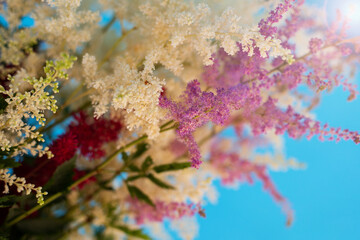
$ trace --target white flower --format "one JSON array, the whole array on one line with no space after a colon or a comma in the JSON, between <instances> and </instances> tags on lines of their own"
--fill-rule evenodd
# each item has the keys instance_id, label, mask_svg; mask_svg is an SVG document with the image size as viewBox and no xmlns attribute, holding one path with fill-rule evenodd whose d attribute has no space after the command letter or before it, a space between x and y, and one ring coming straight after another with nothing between
<instances>
[{"instance_id":1,"label":"white flower","mask_svg":"<svg viewBox=\"0 0 360 240\"><path fill-rule=\"evenodd\" d=\"M37 187L36 189L34 184L26 183L26 182L25 178L17 177L15 176L17 175L12 175L10 174L8 169L0 169L0 181L4 182L4 189L3 193L8 194L9 192L9 187L13 186L14 184L17 188L18 193L19 192L23 192L25 189L25 194L28 195L33 191L36 192L36 197L40 205L44 204L44 195L47 195L47 192L42 192L42 187Z\"/></svg>"}]
</instances>

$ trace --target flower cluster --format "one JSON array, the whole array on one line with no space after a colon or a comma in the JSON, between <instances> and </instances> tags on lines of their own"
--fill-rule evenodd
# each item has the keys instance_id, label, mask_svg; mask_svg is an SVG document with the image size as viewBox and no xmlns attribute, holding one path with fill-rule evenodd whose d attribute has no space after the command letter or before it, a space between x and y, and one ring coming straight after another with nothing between
<instances>
[{"instance_id":1,"label":"flower cluster","mask_svg":"<svg viewBox=\"0 0 360 240\"><path fill-rule=\"evenodd\" d=\"M25 177L27 179L37 185L44 186L49 180L54 173L58 166L71 159L75 155L77 148L78 143L75 137L76 136L71 133L60 135L49 147L49 151L52 151L53 157L49 159L46 156L38 157L33 164L35 168L29 162L28 164L24 162L22 166L15 169L15 173L19 176Z\"/></svg>"},{"instance_id":2,"label":"flower cluster","mask_svg":"<svg viewBox=\"0 0 360 240\"><path fill-rule=\"evenodd\" d=\"M155 207L145 204L141 202L136 199L130 199L130 210L134 212L135 216L135 219L138 224L142 224L146 222L162 222L166 218L174 220L179 219L185 217L192 217L202 209L198 206L193 206L193 204L180 203L176 202L165 203L159 201L155 203Z\"/></svg>"},{"instance_id":3,"label":"flower cluster","mask_svg":"<svg viewBox=\"0 0 360 240\"><path fill-rule=\"evenodd\" d=\"M72 67L73 62L77 59L66 54L64 54L61 59L55 62L48 61L44 69L46 76L38 79L26 76L26 74L19 82L15 77L9 76L10 85L7 90L2 86L0 86L0 92L3 103L2 106L2 113L0 117L1 122L0 127L0 142L2 151L10 151L10 148L16 147L12 154L27 153L28 150L34 155L38 153L42 155L46 153L51 157L51 152L36 143L36 141L44 141L40 132L36 130L36 126L32 126L27 122L31 119L35 119L40 125L45 125L45 120L44 110L50 110L54 113L57 111L56 100L52 94L58 92L58 79L69 79L66 70ZM30 84L31 90L23 92L19 90L26 83Z\"/></svg>"},{"instance_id":4,"label":"flower cluster","mask_svg":"<svg viewBox=\"0 0 360 240\"><path fill-rule=\"evenodd\" d=\"M249 122L252 128L252 132L257 135L266 132L269 128L274 128L277 134L282 134L286 131L291 138L299 138L307 134L308 139L317 134L321 140L326 140L324 139L340 141L341 139L346 140L351 140L358 144L360 139L360 134L356 131L350 131L346 129L344 130L340 128L329 128L327 123L323 127L320 123L295 112L293 108L290 106L284 111L283 111L275 105L276 100L269 98L263 105L250 115L245 116Z\"/></svg>"},{"instance_id":5,"label":"flower cluster","mask_svg":"<svg viewBox=\"0 0 360 240\"><path fill-rule=\"evenodd\" d=\"M68 130L69 134L74 135L79 147L80 154L91 159L95 159L100 158L105 156L105 152L102 148L103 144L106 143L117 140L119 135L120 130L122 129L122 125L119 120L111 119L109 120L104 118L94 119L89 118L84 112L80 112L80 113L74 116L74 122L70 124Z\"/></svg>"},{"instance_id":6,"label":"flower cluster","mask_svg":"<svg viewBox=\"0 0 360 240\"><path fill-rule=\"evenodd\" d=\"M270 37L274 36L277 32L277 28L275 26L271 26L275 23L279 22L283 16L289 9L291 6L292 8L292 2L296 1L294 0L285 0L284 3L279 4L276 9L270 12L270 16L266 19L262 19L259 23L258 25L260 29L260 33L266 37Z\"/></svg>"},{"instance_id":7,"label":"flower cluster","mask_svg":"<svg viewBox=\"0 0 360 240\"><path fill-rule=\"evenodd\" d=\"M88 117L83 111L74 116L74 121L69 126L67 132L58 137L49 147L49 151L54 155L50 160L46 156L38 157L32 165L36 166L35 169L30 165L24 163L24 165L15 169L17 175L23 176L34 183L41 186L46 184L54 173L57 168L67 161L73 158L78 151L81 156L85 156L88 160L92 160L106 156L102 147L106 143L117 140L122 126L119 121L103 119L93 119ZM85 174L85 171L75 169L74 179L78 179Z\"/></svg>"},{"instance_id":8,"label":"flower cluster","mask_svg":"<svg viewBox=\"0 0 360 240\"><path fill-rule=\"evenodd\" d=\"M177 128L177 132L180 138L188 147L193 167L199 168L201 161L200 151L199 150L192 134L198 128L210 121L216 124L224 125L226 120L230 117L231 111L239 109L243 106L247 98L251 94L247 86L237 85L226 90L224 89L218 89L217 94L211 92L201 91L199 82L195 80L189 83L184 93L181 97L182 101L178 103L173 102L164 96L161 97L160 102L160 106L169 110L171 119L172 119L179 123L179 127Z\"/></svg>"},{"instance_id":9,"label":"flower cluster","mask_svg":"<svg viewBox=\"0 0 360 240\"><path fill-rule=\"evenodd\" d=\"M26 182L25 178L19 177L15 176L17 175L11 174L10 175L9 170L5 169L0 169L0 181L4 182L4 189L3 193L7 194L8 192L9 194L9 186L15 185L18 193L25 191L25 194L28 195L33 191L37 193L36 194L37 201L40 205L44 204L44 195L47 195L47 192L42 192L42 187L36 187L35 189L35 185L30 183L26 183Z\"/></svg>"},{"instance_id":10,"label":"flower cluster","mask_svg":"<svg viewBox=\"0 0 360 240\"><path fill-rule=\"evenodd\" d=\"M52 51L63 48L65 46L72 50L74 50L83 43L89 41L92 33L96 27L96 23L99 19L98 14L91 11L77 11L81 4L81 0L42 0L49 5L41 5L36 8L32 14L34 18L35 22L34 30L39 38L44 40L54 48Z\"/></svg>"},{"instance_id":11,"label":"flower cluster","mask_svg":"<svg viewBox=\"0 0 360 240\"><path fill-rule=\"evenodd\" d=\"M148 232L156 239L167 238L164 222L169 221L183 239L193 239L197 233L196 214L205 217L205 204L217 202L216 181L220 180L224 186L233 186L245 182L252 183L257 179L285 212L288 226L293 222L294 214L290 204L276 188L268 172L304 168L305 164L285 155L284 134L294 138L318 136L320 140L349 140L360 144L359 132L341 128L333 128L316 119L312 111L326 92L339 86L349 93L348 101L356 99L358 92L352 80L358 69L359 38L346 37L347 24L338 13L337 20L325 27L319 18L319 9L309 7L304 0L257 0L225 1L133 0L12 0L0 2L0 181L4 183L4 190L0 198L0 212L1 236L36 239L40 237L72 239L151 239ZM33 192L40 205L25 196ZM43 221L52 222L49 226L41 227ZM50 194L46 200L42 187Z\"/></svg>"},{"instance_id":12,"label":"flower cluster","mask_svg":"<svg viewBox=\"0 0 360 240\"><path fill-rule=\"evenodd\" d=\"M151 138L155 138L159 133L159 123L163 114L158 107L159 98L162 88L163 82L158 78L143 71L141 72L128 64L122 59L118 59L114 66L114 74L108 75L104 78L96 73L97 66L95 58L85 53L82 62L84 66L84 73L86 77L88 87L93 89L97 92L91 96L95 109L95 114L98 118L107 112L111 106L116 110L126 110L125 123L129 130L133 130L137 128L143 128L143 132L147 134Z\"/></svg>"}]
</instances>

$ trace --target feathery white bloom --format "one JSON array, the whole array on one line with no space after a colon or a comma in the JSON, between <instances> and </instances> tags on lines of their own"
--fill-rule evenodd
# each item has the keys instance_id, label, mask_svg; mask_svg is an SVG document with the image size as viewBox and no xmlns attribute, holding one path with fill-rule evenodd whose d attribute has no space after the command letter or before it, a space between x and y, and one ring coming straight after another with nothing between
<instances>
[{"instance_id":1,"label":"feathery white bloom","mask_svg":"<svg viewBox=\"0 0 360 240\"><path fill-rule=\"evenodd\" d=\"M81 0L45 0L51 7L55 8L56 14L54 15L51 9L46 10L44 6L40 6L34 11L33 16L35 22L35 26L34 28L39 37L52 46L54 53L58 49L62 50L63 48L67 47L74 50L83 43L84 43L90 40L94 29L98 27L97 23L99 19L98 13L90 11L77 11L81 3Z\"/></svg>"},{"instance_id":2,"label":"feathery white bloom","mask_svg":"<svg viewBox=\"0 0 360 240\"><path fill-rule=\"evenodd\" d=\"M126 125L129 130L138 129L148 135L151 140L159 135L159 122L164 115L158 104L160 95L164 82L149 73L153 71L146 69L141 72L133 68L121 58L117 58L113 65L114 73L103 77L96 75L96 62L95 57L85 54L82 61L84 69L84 74L88 87L94 89L98 92L90 97L95 107L95 115L98 117L107 112L111 106L116 110L126 109L125 120Z\"/></svg>"},{"instance_id":3,"label":"feathery white bloom","mask_svg":"<svg viewBox=\"0 0 360 240\"><path fill-rule=\"evenodd\" d=\"M40 205L44 204L44 200L43 196L48 194L46 193L48 192L42 192L42 187L37 187L36 189L34 184L26 183L26 182L25 178L18 177L14 174L10 174L8 169L0 169L0 181L4 182L4 189L3 193L7 194L9 193L9 189L12 185L16 185L18 193L25 191L25 194L28 195L33 191L36 192L36 196L37 200Z\"/></svg>"},{"instance_id":4,"label":"feathery white bloom","mask_svg":"<svg viewBox=\"0 0 360 240\"><path fill-rule=\"evenodd\" d=\"M36 127L29 125L27 120L30 118L35 118L41 126L45 124L45 118L44 111L49 110L55 113L57 109L55 97L46 90L51 88L54 93L58 93L58 78L67 79L66 69L71 68L75 59L63 54L63 58L55 63L48 62L44 69L46 77L37 79L28 76L25 70L21 70L14 76L9 78L10 83L8 91L0 85L0 93L6 96L5 100L7 105L2 111L0 115L0 143L2 151L10 151L10 147L15 147L12 155L27 153L29 150L32 155L39 153L39 157L46 153L50 158L52 155L47 148L37 144L37 142L43 142L42 134L36 130ZM23 91L24 83L28 83L32 88L27 91Z\"/></svg>"},{"instance_id":5,"label":"feathery white bloom","mask_svg":"<svg viewBox=\"0 0 360 240\"><path fill-rule=\"evenodd\" d=\"M6 29L0 28L0 60L5 62L9 64L19 65L20 61L25 57L25 53L32 53L32 47L36 42L36 37L31 29L23 29L15 32L9 31L4 30Z\"/></svg>"},{"instance_id":6,"label":"feathery white bloom","mask_svg":"<svg viewBox=\"0 0 360 240\"><path fill-rule=\"evenodd\" d=\"M183 240L192 240L196 238L194 237L197 237L199 229L199 225L195 217L190 217L192 218L186 217L184 218L172 221L171 224L171 229L175 230Z\"/></svg>"}]
</instances>

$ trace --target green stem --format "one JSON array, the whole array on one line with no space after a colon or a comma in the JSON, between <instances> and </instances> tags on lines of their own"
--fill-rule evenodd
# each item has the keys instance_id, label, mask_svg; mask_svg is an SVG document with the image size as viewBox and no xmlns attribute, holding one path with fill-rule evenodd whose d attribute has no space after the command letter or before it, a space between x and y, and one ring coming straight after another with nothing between
<instances>
[{"instance_id":1,"label":"green stem","mask_svg":"<svg viewBox=\"0 0 360 240\"><path fill-rule=\"evenodd\" d=\"M160 132L161 133L169 130L174 129L178 127L178 124L177 123L172 126L167 128L165 128L161 129Z\"/></svg>"},{"instance_id":2,"label":"green stem","mask_svg":"<svg viewBox=\"0 0 360 240\"><path fill-rule=\"evenodd\" d=\"M72 93L68 96L68 100L64 102L63 106L64 105L65 105L69 104L67 103L70 102L73 97L75 97L76 94L81 91L82 87L83 89L82 83L79 83L79 84Z\"/></svg>"},{"instance_id":3,"label":"green stem","mask_svg":"<svg viewBox=\"0 0 360 240\"><path fill-rule=\"evenodd\" d=\"M161 126L161 130L162 129L168 126L174 122L172 119L171 121L169 121Z\"/></svg>"},{"instance_id":4,"label":"green stem","mask_svg":"<svg viewBox=\"0 0 360 240\"><path fill-rule=\"evenodd\" d=\"M116 18L115 13L114 15L109 23L107 24L101 29L102 33L106 33L112 25L116 20Z\"/></svg>"},{"instance_id":5,"label":"green stem","mask_svg":"<svg viewBox=\"0 0 360 240\"><path fill-rule=\"evenodd\" d=\"M119 153L123 152L127 149L147 139L149 137L146 135L144 135L131 142L115 151L109 156L108 156L104 162L99 165L94 169L76 181L68 187L67 186L67 190L63 192L59 192L51 196L44 201L44 204L35 206L24 213L5 224L5 228L9 228L33 213L38 210L64 195L69 191L73 190L72 189L91 177L96 175L112 161ZM163 129L161 132L167 131L176 128L176 124L171 127L172 128ZM161 129L169 124L169 122L168 122L161 127Z\"/></svg>"},{"instance_id":6,"label":"green stem","mask_svg":"<svg viewBox=\"0 0 360 240\"><path fill-rule=\"evenodd\" d=\"M34 207L30 209L24 213L12 220L8 223L5 224L5 228L8 228L12 226L18 222L22 220L33 213L40 209L44 206L52 202L60 197L64 194L63 192L59 192L57 193L46 199L46 200L43 205L37 205Z\"/></svg>"},{"instance_id":7,"label":"green stem","mask_svg":"<svg viewBox=\"0 0 360 240\"><path fill-rule=\"evenodd\" d=\"M103 58L99 63L98 65L98 69L102 67L108 60L114 52L118 46L122 41L128 34L136 29L135 27L123 33L115 42L112 46L105 54Z\"/></svg>"}]
</instances>

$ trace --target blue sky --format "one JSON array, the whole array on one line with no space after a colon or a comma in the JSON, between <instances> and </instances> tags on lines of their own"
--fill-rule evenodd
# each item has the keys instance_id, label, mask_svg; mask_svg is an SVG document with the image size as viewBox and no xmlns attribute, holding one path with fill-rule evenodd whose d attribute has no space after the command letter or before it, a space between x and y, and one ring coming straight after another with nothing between
<instances>
[{"instance_id":1,"label":"blue sky","mask_svg":"<svg viewBox=\"0 0 360 240\"><path fill-rule=\"evenodd\" d=\"M360 209L359 205L360 199L360 146L350 142L320 142L315 138L310 141L287 139L286 144L286 154L307 163L309 167L305 170L282 172L271 172L274 181L280 191L289 199L295 212L295 221L289 229L285 225L285 217L281 211L280 207L276 205L268 194L263 190L260 181L253 185L242 185L237 191L229 189L220 188L220 195L218 205L206 205L207 219L199 218L200 232L198 239L278 239L305 239L309 240L314 239L360 239ZM319 108L315 111L319 120L326 122L333 126L340 126L354 130L360 129L360 99L350 102L346 102L347 94L338 89L334 92L325 95Z\"/></svg>"}]
</instances>

